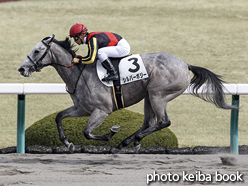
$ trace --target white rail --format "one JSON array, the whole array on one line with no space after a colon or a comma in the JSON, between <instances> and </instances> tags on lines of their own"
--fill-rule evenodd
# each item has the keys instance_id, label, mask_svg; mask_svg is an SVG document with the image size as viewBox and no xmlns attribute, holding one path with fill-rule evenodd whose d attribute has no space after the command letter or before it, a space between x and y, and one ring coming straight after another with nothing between
<instances>
[{"instance_id":1,"label":"white rail","mask_svg":"<svg viewBox=\"0 0 248 186\"><path fill-rule=\"evenodd\" d=\"M62 83L58 84L48 83L50 84L36 83L0 83L0 94L25 94L23 95L32 94L67 94L65 87L65 84ZM225 94L228 95L248 95L248 84L224 84L225 90ZM190 89L188 89L182 94L190 94Z\"/></svg>"},{"instance_id":2,"label":"white rail","mask_svg":"<svg viewBox=\"0 0 248 186\"><path fill-rule=\"evenodd\" d=\"M28 83L20 84L22 83L11 84L5 83L7 84L0 84L0 94L22 94L26 95L27 94L67 94L65 87L65 84L52 84L54 83L46 84Z\"/></svg>"}]
</instances>

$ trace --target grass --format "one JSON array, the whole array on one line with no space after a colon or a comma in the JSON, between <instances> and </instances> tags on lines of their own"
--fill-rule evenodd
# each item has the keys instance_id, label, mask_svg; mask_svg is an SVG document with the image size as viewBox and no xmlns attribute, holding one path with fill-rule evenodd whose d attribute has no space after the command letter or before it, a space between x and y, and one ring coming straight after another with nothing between
<instances>
[{"instance_id":1,"label":"grass","mask_svg":"<svg viewBox=\"0 0 248 186\"><path fill-rule=\"evenodd\" d=\"M61 40L67 36L71 26L76 23L84 23L90 31L109 31L118 33L126 38L131 46L131 53L137 53L141 54L161 51L170 53L182 59L190 64L207 68L212 71L223 76L228 83L248 83L248 75L247 63L248 55L247 51L248 33L248 3L244 0L231 1L223 0L218 1L208 0L191 0L187 1L173 0L166 1L162 0L108 0L104 1L98 0L85 1L77 0L64 1L56 0L35 0L4 3L0 3L0 32L0 83L62 83L61 79L52 67L48 67L39 73L35 73L29 78L24 78L18 73L17 69L26 56L39 41L45 37L55 34L56 39ZM229 146L230 111L219 109L192 96L186 96L182 95L168 104L168 114L172 122L170 129L177 135L180 147L186 147L199 145L214 146ZM45 116L73 105L68 95L26 95L26 128ZM16 95L0 95L0 148L16 145ZM248 118L248 98L244 95L239 103L243 106L240 111L239 124L239 145L247 144L247 137L248 128L246 122ZM128 108L136 112L143 113L143 102ZM87 51L87 47L80 47L78 54L84 55ZM230 104L232 99L228 95L227 99Z\"/></svg>"}]
</instances>

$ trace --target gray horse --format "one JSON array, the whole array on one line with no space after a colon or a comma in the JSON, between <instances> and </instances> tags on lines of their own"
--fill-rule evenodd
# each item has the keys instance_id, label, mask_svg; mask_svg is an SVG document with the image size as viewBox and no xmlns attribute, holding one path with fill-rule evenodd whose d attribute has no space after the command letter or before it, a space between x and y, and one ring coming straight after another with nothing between
<instances>
[{"instance_id":1,"label":"gray horse","mask_svg":"<svg viewBox=\"0 0 248 186\"><path fill-rule=\"evenodd\" d=\"M144 98L144 122L142 127L136 132L122 141L116 148L116 150L126 146L134 141L134 146L139 148L141 139L154 132L170 126L171 123L166 110L167 103L180 95L190 86L192 94L223 109L237 109L239 108L226 104L221 77L204 68L193 66L170 54L166 53L151 53L141 55L148 74L149 78L123 85L123 98L126 107L136 104ZM72 153L74 149L74 144L68 142L62 127L62 119L69 117L74 117L91 116L83 133L87 139L91 139L108 141L118 130L120 126L114 126L110 129L110 133L103 135L98 135L92 134L92 131L102 124L105 119L113 112L117 110L112 92L112 88L102 84L97 75L96 68L96 63L88 65L78 64L71 67L71 62L76 52L68 37L63 41L57 41L53 35L44 39L36 45L18 69L22 76L29 77L33 71L39 71L44 67L50 65L54 67L65 83L73 101L74 105L56 115L56 121L59 134L59 138ZM193 72L194 76L191 80L189 71Z\"/></svg>"}]
</instances>

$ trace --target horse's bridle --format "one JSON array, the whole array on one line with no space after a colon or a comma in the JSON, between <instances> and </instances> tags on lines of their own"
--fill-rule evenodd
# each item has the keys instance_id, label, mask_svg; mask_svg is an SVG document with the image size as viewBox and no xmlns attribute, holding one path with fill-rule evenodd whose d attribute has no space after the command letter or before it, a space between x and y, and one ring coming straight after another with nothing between
<instances>
[{"instance_id":1,"label":"horse's bridle","mask_svg":"<svg viewBox=\"0 0 248 186\"><path fill-rule=\"evenodd\" d=\"M73 62L71 65L67 66L68 65L63 65L55 63L45 64L46 65L41 64L42 61L48 53L49 49L50 50L52 58L52 62L53 61L53 57L52 52L50 49L51 46L45 43L44 40L45 40L44 38L41 42L46 46L46 50L43 55L39 58L40 59L36 61L38 62L34 62L34 60L32 60L32 59L28 54L27 58L33 63L33 66L29 67L31 68L33 67L36 72L40 72L40 71L43 67L51 65L51 66L55 65L62 66L68 68L73 66L74 64Z\"/></svg>"},{"instance_id":2,"label":"horse's bridle","mask_svg":"<svg viewBox=\"0 0 248 186\"><path fill-rule=\"evenodd\" d=\"M40 72L40 71L43 67L51 65L54 66L52 65L57 65L62 66L68 68L72 67L74 64L73 62L72 65L67 66L65 65L55 63L45 64L46 65L41 64L42 61L48 53L49 49L50 50L52 58L52 62L53 61L53 57L52 52L50 49L51 46L45 43L44 40L45 40L44 38L41 42L46 46L46 50L43 55L39 58L40 59L36 61L38 62L34 62L28 54L27 57L33 64L34 65L29 68L32 68L33 67L36 72ZM81 77L85 64L81 70L80 75L78 78L77 80L74 88L73 91L69 91L68 87L66 87L66 91L70 94L74 94L76 90L78 82L80 78ZM91 92L85 80L84 78L84 80L90 92L91 94Z\"/></svg>"},{"instance_id":3,"label":"horse's bridle","mask_svg":"<svg viewBox=\"0 0 248 186\"><path fill-rule=\"evenodd\" d=\"M44 59L48 52L50 48L50 45L46 44L42 39L42 43L46 46L46 50L43 55L39 58L40 59L36 61L38 62L34 62L29 55L27 56L29 60L33 63L33 66L29 68L32 68L33 67L36 72L39 72L41 69L42 68L45 66L51 65L49 64L45 65L41 64L42 60Z\"/></svg>"}]
</instances>

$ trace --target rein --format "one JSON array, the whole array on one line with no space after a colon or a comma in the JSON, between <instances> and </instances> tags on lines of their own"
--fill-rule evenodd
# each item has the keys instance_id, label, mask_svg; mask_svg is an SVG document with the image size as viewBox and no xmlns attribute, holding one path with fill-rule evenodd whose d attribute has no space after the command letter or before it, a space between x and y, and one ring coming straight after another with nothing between
<instances>
[{"instance_id":1,"label":"rein","mask_svg":"<svg viewBox=\"0 0 248 186\"><path fill-rule=\"evenodd\" d=\"M66 91L70 94L74 94L77 88L77 85L81 75L83 75L83 72L85 65L84 65L80 72L80 74L77 80L73 91L72 92L68 90L70 89L66 86ZM91 92L85 80L85 78L83 78L85 82L85 83L87 86L90 92L91 94ZM73 62L73 64L74 64L74 63Z\"/></svg>"},{"instance_id":2,"label":"rein","mask_svg":"<svg viewBox=\"0 0 248 186\"><path fill-rule=\"evenodd\" d=\"M75 63L71 63L73 64L66 66L68 65L63 65L55 63L50 64L48 65L53 65L51 66L56 65L68 68L72 67ZM44 64L43 66L45 66ZM46 66L48 66L47 64Z\"/></svg>"},{"instance_id":3,"label":"rein","mask_svg":"<svg viewBox=\"0 0 248 186\"><path fill-rule=\"evenodd\" d=\"M47 44L42 40L42 42L46 47L46 51L44 53L37 62L34 62L28 54L27 58L33 63L33 66L29 67L31 68L33 67L34 68L36 72L40 72L41 68L43 68L43 67L51 65L52 66L56 65L61 66L66 68L70 68L70 67L74 66L75 63L71 63L73 64L66 66L68 65L57 64L59 63L52 63L44 65L40 63L42 62L42 61L48 53L49 49L50 50L52 58L52 62L54 61L53 59L53 55L51 50L50 49L51 46ZM77 88L77 85L80 78L84 69L85 65L84 65L80 72L80 74L78 78L74 87L74 89L71 93L71 90L70 92L67 86L66 87L66 91L70 94L74 94ZM91 92L85 80L84 78L84 80L86 85L90 92L91 94Z\"/></svg>"}]
</instances>

